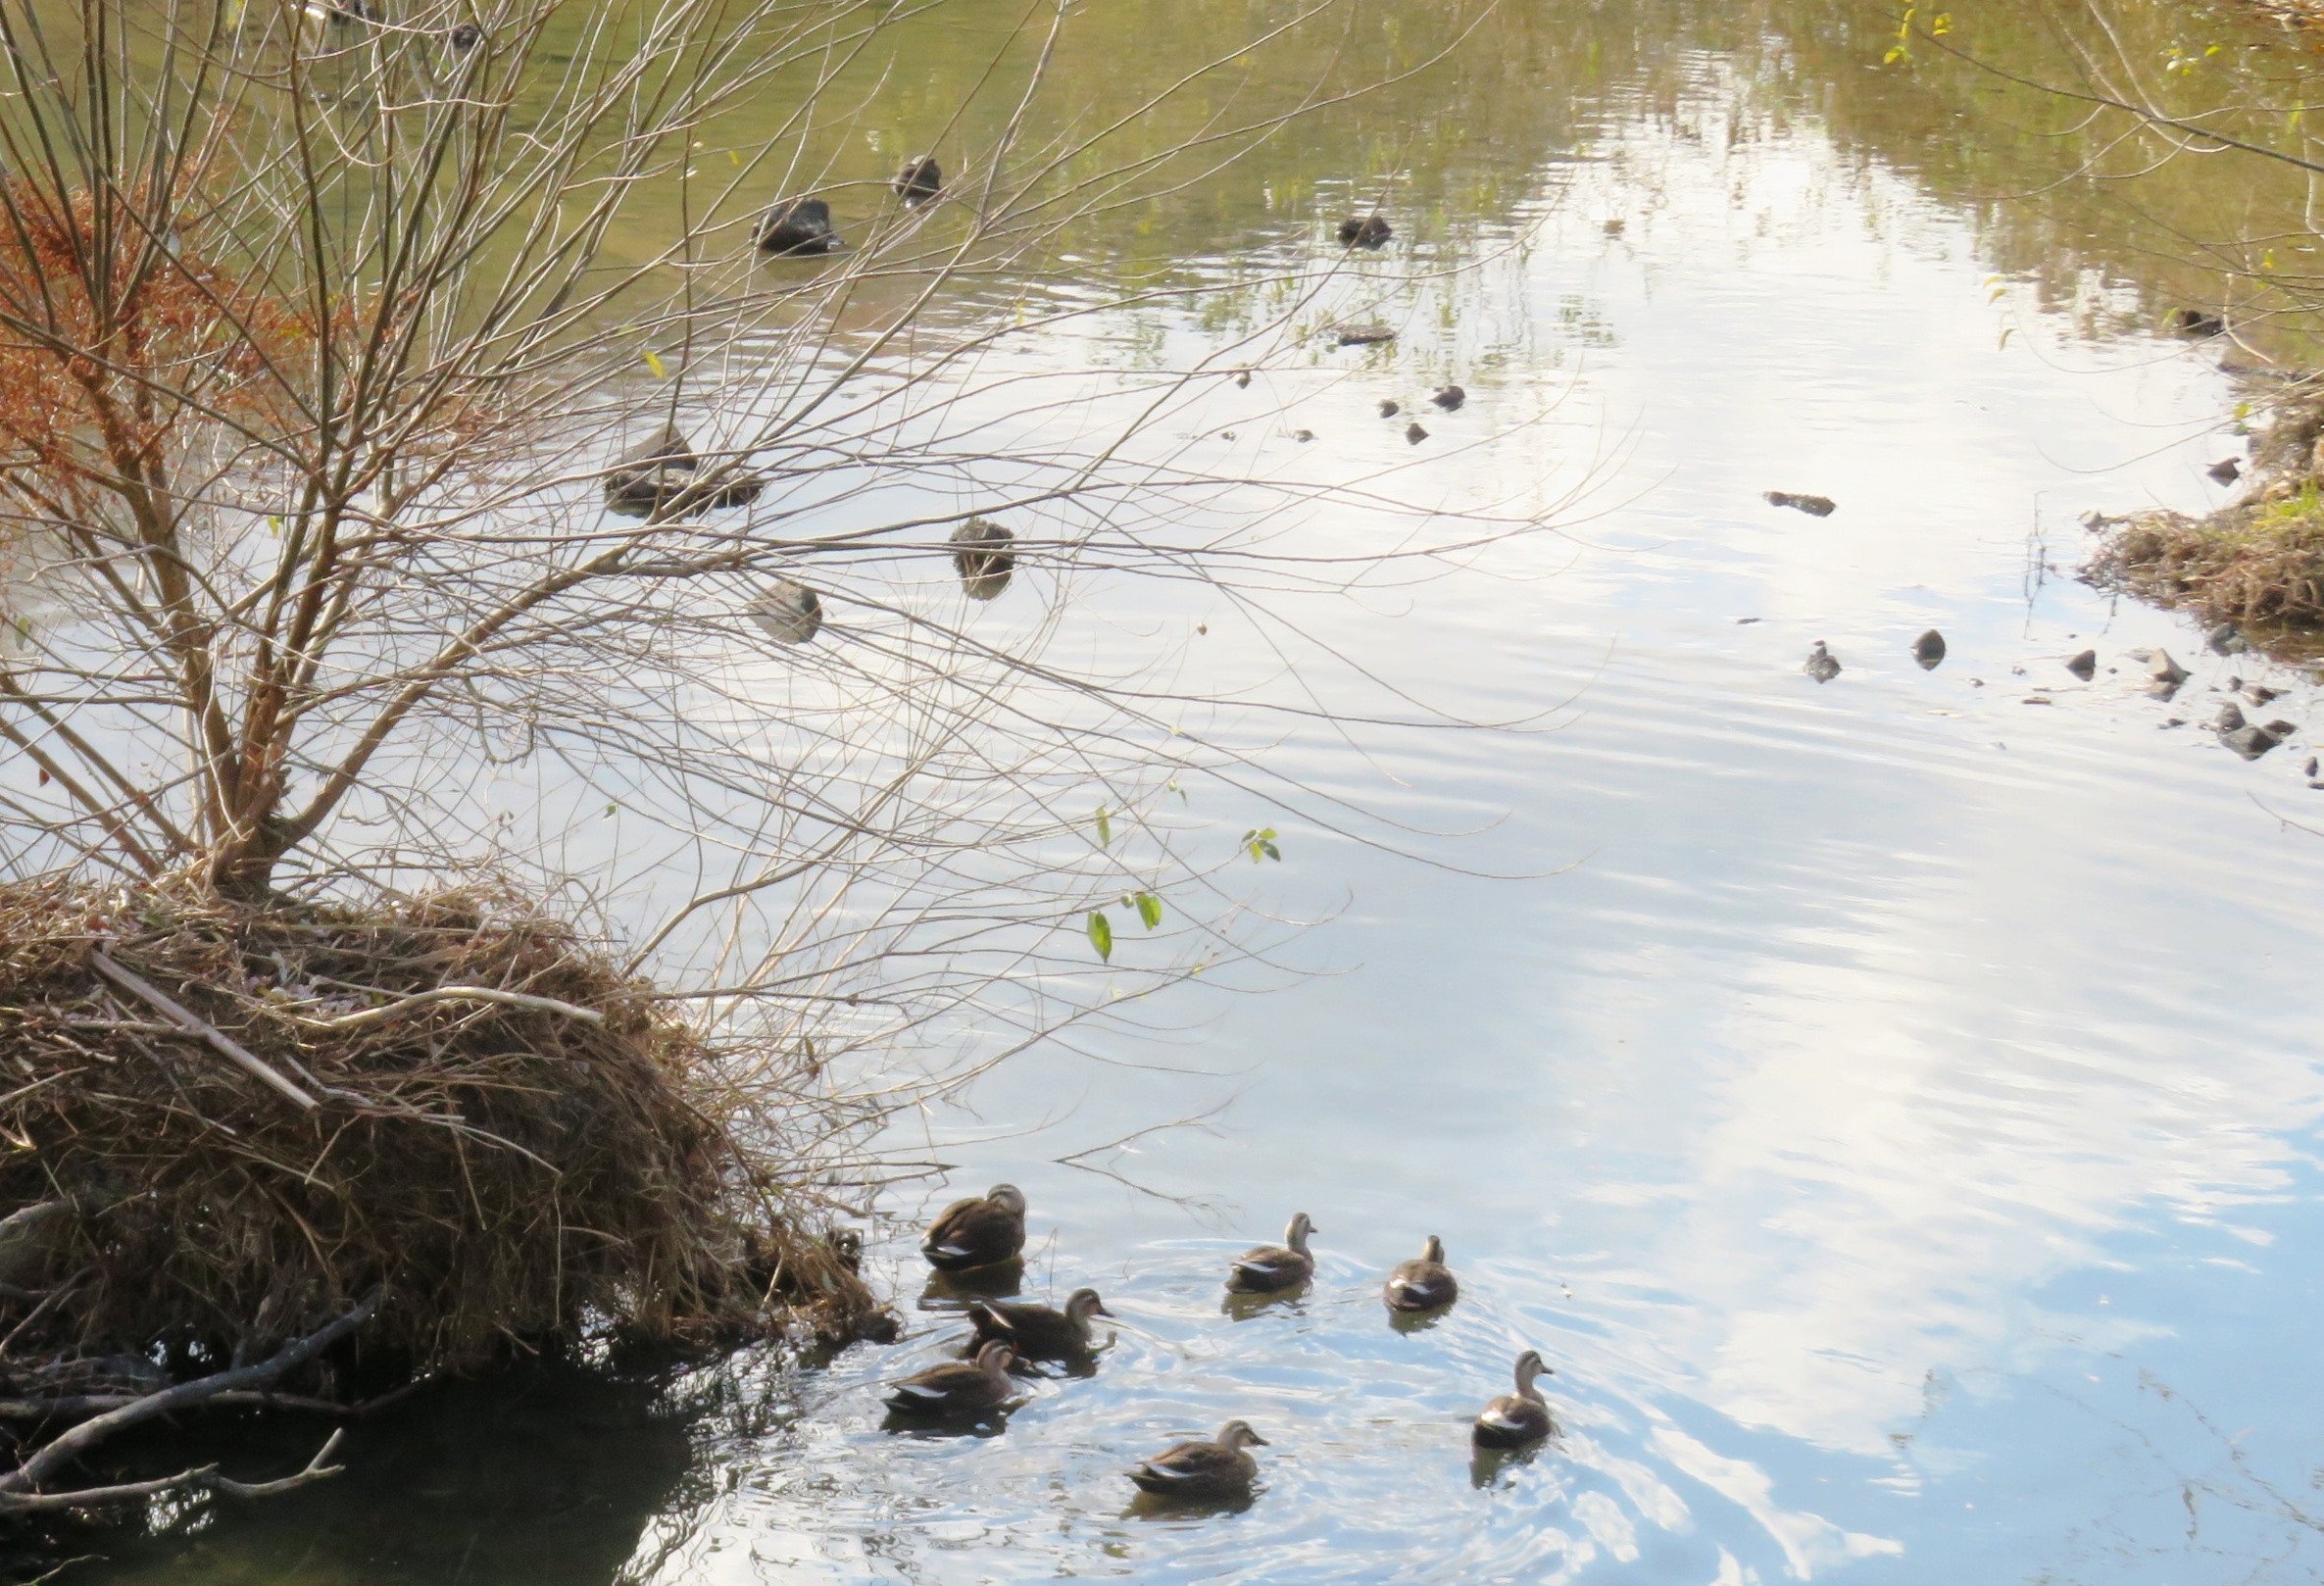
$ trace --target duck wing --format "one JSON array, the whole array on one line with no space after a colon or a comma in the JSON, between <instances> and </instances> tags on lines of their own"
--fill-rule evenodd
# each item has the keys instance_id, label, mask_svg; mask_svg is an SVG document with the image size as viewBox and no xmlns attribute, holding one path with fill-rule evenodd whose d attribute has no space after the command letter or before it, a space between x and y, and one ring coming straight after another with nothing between
<instances>
[{"instance_id":1,"label":"duck wing","mask_svg":"<svg viewBox=\"0 0 2324 1586\"><path fill-rule=\"evenodd\" d=\"M1433 1309L1449 1303L1458 1295L1458 1285L1451 1271L1440 1264L1416 1258L1402 1264L1392 1271L1386 1285L1387 1302L1400 1309L1416 1310Z\"/></svg>"},{"instance_id":2,"label":"duck wing","mask_svg":"<svg viewBox=\"0 0 2324 1586\"><path fill-rule=\"evenodd\" d=\"M936 1410L984 1403L991 1393L990 1382L982 1368L966 1362L939 1365L906 1378L894 1386L886 1401L892 1408L911 1410Z\"/></svg>"},{"instance_id":3,"label":"duck wing","mask_svg":"<svg viewBox=\"0 0 2324 1586\"><path fill-rule=\"evenodd\" d=\"M1545 1407L1531 1400L1512 1395L1495 1398L1475 1419L1474 1432L1476 1441L1491 1446L1511 1446L1531 1442L1546 1437L1553 1428L1551 1418Z\"/></svg>"},{"instance_id":4,"label":"duck wing","mask_svg":"<svg viewBox=\"0 0 2324 1586\"><path fill-rule=\"evenodd\" d=\"M1161 1493L1192 1493L1241 1480L1241 1460L1238 1455L1211 1442L1185 1442L1146 1461L1131 1471L1132 1480L1147 1491Z\"/></svg>"},{"instance_id":5,"label":"duck wing","mask_svg":"<svg viewBox=\"0 0 2324 1586\"><path fill-rule=\"evenodd\" d=\"M966 1198L951 1204L931 1222L922 1239L920 1249L930 1259L959 1259L977 1254L976 1234L980 1220L979 1214L991 1211L989 1203L980 1198Z\"/></svg>"}]
</instances>

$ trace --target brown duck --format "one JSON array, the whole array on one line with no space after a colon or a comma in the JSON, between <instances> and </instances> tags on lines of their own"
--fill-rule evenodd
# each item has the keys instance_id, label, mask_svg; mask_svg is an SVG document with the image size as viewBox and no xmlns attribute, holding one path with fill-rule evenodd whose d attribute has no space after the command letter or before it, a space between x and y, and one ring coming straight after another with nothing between
<instances>
[{"instance_id":1,"label":"brown duck","mask_svg":"<svg viewBox=\"0 0 2324 1586\"><path fill-rule=\"evenodd\" d=\"M1529 1350L1517 1358L1514 1368L1515 1393L1495 1398L1475 1419L1472 1435L1475 1446L1492 1449L1523 1448L1544 1439L1556 1430L1548 1406L1535 1385L1538 1376L1551 1372L1537 1352Z\"/></svg>"},{"instance_id":2,"label":"brown duck","mask_svg":"<svg viewBox=\"0 0 2324 1586\"><path fill-rule=\"evenodd\" d=\"M897 1382L885 1401L892 1410L912 1414L942 1415L978 1413L1004 1406L1015 1395L1016 1386L1008 1369L1014 1357L1008 1343L995 1341L980 1347L973 1361L946 1363L909 1376Z\"/></svg>"},{"instance_id":3,"label":"brown duck","mask_svg":"<svg viewBox=\"0 0 2324 1586\"><path fill-rule=\"evenodd\" d=\"M959 1200L946 1208L930 1224L919 1246L930 1264L944 1271L964 1271L1012 1260L1021 1252L1025 1237L1026 1199L1018 1189L1007 1183L995 1185L984 1197Z\"/></svg>"},{"instance_id":4,"label":"brown duck","mask_svg":"<svg viewBox=\"0 0 2324 1586\"><path fill-rule=\"evenodd\" d=\"M1245 1451L1250 1445L1264 1446L1266 1442L1243 1419L1227 1421L1213 1440L1182 1443L1129 1470L1130 1480L1147 1493L1195 1501L1248 1498L1259 1470L1255 1460Z\"/></svg>"},{"instance_id":5,"label":"brown duck","mask_svg":"<svg viewBox=\"0 0 2324 1586\"><path fill-rule=\"evenodd\" d=\"M1391 1310L1409 1313L1434 1311L1452 1304L1459 1294L1457 1279L1444 1263L1444 1247L1439 1236L1429 1235L1422 1256L1400 1264L1389 1276L1384 1287L1384 1299Z\"/></svg>"},{"instance_id":6,"label":"brown duck","mask_svg":"<svg viewBox=\"0 0 2324 1586\"><path fill-rule=\"evenodd\" d=\"M1075 1289L1062 1310L1033 1303L993 1299L971 1302L966 1311L975 1328L974 1345L980 1347L996 1340L1008 1344L1021 1360L1070 1360L1090 1353L1093 1315L1113 1316L1094 1288Z\"/></svg>"},{"instance_id":7,"label":"brown duck","mask_svg":"<svg viewBox=\"0 0 2324 1586\"><path fill-rule=\"evenodd\" d=\"M1226 1284L1228 1290L1243 1293L1275 1293L1295 1288L1307 1282L1313 1274L1314 1263L1307 1248L1310 1235L1316 1231L1308 1214L1301 1212L1292 1216L1282 1246L1257 1246L1234 1260Z\"/></svg>"}]
</instances>

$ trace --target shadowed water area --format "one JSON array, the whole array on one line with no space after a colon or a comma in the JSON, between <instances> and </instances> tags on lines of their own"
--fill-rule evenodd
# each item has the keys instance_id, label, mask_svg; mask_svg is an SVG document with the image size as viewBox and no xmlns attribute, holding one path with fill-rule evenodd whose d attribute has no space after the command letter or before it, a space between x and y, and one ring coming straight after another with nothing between
<instances>
[{"instance_id":1,"label":"shadowed water area","mask_svg":"<svg viewBox=\"0 0 2324 1586\"><path fill-rule=\"evenodd\" d=\"M2271 233L2289 271L2306 240L2298 179L2211 160L2027 198L2074 159L2073 111L1992 75L1882 68L1895 18L1842 1L1722 6L1552 0L1488 16L1462 43L1431 6L1365 6L1253 54L1248 77L1162 117L1164 141L1225 108L1450 60L1288 125L1259 154L1082 225L1039 274L964 284L931 333L1076 291L1074 275L1248 289L1112 312L1003 353L1028 372L1195 367L1276 311L1266 280L1338 252L1330 227L1378 193L1399 236L1347 265L1297 321L1381 320L1395 342L1342 351L1317 334L1170 413L1156 455L1567 525L1426 581L1393 576L1298 610L1312 638L1492 733L1248 725L1276 767L1365 813L1338 829L1215 784L1188 789L1188 840L1223 846L1271 821L1284 857L1249 872L1261 908L1318 924L1279 950L1288 972L1173 992L1138 1020L1019 1056L897 1151L941 1159L942 1180L896 1191L869 1262L907 1314L906 1340L801 1365L767 1354L628 1391L550 1374L426 1397L352 1431L345 1477L85 1566L83 1580L373 1586L909 1580L1637 1582L2064 1580L2188 1586L2311 1578L2324 1563L2314 1310L2324 1253L2316 969L2323 939L2324 794L2307 787L2312 679L2078 583L2083 512L2224 500L2204 468L2240 451L2225 346L2168 335L2167 314L2265 295L2230 239ZM1020 1409L963 1436L890 1429L882 1385L958 1348L957 1294L924 1288L912 1224L1000 1178L1032 1201L1026 1294L1098 1286L1119 1318L1092 1375L1032 1378ZM906 153L989 137L1014 102L1002 93L942 128L1016 16L984 3L942 6L865 72L869 106L825 147L834 179L874 186ZM1191 686L1247 687L1279 665L1222 597L1098 578L1075 592L1062 642L1095 652L1169 649ZM1128 103L1178 59L1253 23L1242 6L1101 4L1061 36L1053 124ZM2112 12L2142 66L2222 44L2177 90L2203 102L2285 91L2302 58L2229 18L2126 3ZM1257 1502L1231 1512L1134 1510L1124 1465L1238 1415L1267 1436ZM1472 1462L1465 1423L1532 1346L1561 1433L1531 1459ZM1225 1260L1310 1211L1320 1269L1304 1298L1243 1313L1221 1307ZM2074 63L2027 7L1960 7L1953 41L2051 81ZM1377 1284L1431 1232L1444 1237L1464 1297L1431 1326L1392 1328ZM2285 690L2262 711L2300 724L2288 746L2247 765L2203 729L2235 682ZM1078 434L1071 405L1016 407L987 393L997 434ZM2195 673L2175 700L2151 699L2126 651L2161 643ZM1323 509L1286 530L1327 553L1356 533ZM1771 488L1832 497L1823 519L1767 505ZM1822 685L1801 669L1819 639L1844 667ZM1910 646L1933 626L1947 655L1924 670Z\"/></svg>"}]
</instances>

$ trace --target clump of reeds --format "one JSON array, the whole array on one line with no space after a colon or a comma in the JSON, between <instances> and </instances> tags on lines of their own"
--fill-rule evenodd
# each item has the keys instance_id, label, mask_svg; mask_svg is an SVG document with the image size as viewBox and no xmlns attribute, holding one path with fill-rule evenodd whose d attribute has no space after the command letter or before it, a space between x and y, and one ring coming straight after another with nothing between
<instances>
[{"instance_id":1,"label":"clump of reeds","mask_svg":"<svg viewBox=\"0 0 2324 1586\"><path fill-rule=\"evenodd\" d=\"M2242 629L2324 629L2324 502L2313 482L2283 500L2232 508L2200 520L2170 512L2144 513L2118 525L2092 566L2093 574L2163 604L2193 611L2207 622L2232 622Z\"/></svg>"},{"instance_id":2,"label":"clump of reeds","mask_svg":"<svg viewBox=\"0 0 2324 1586\"><path fill-rule=\"evenodd\" d=\"M205 890L51 884L0 886L0 1363L25 1392L25 1372L172 1353L195 1366L250 1359L325 1327L374 1291L379 1299L355 1344L393 1375L461 1369L602 1329L649 1340L710 1342L765 1333L797 1317L825 1337L849 1336L876 1308L842 1253L795 1223L791 1165L758 1114L741 1125L716 1049L572 930L485 891L449 892L383 908L235 904Z\"/></svg>"}]
</instances>

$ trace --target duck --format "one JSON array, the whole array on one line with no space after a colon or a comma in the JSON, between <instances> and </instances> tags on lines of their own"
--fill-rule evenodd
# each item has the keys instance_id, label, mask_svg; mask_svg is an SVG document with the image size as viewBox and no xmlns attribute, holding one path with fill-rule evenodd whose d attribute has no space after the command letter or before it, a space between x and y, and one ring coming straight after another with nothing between
<instances>
[{"instance_id":1,"label":"duck","mask_svg":"<svg viewBox=\"0 0 2324 1586\"><path fill-rule=\"evenodd\" d=\"M832 226L829 204L818 198L797 198L778 203L762 221L756 238L760 250L776 255L793 256L826 254L844 245Z\"/></svg>"},{"instance_id":2,"label":"duck","mask_svg":"<svg viewBox=\"0 0 2324 1586\"><path fill-rule=\"evenodd\" d=\"M1245 1450L1251 1446L1266 1446L1266 1442L1243 1419L1229 1420L1211 1441L1187 1441L1141 1462L1128 1472L1131 1480L1146 1493L1184 1499L1212 1500L1248 1498L1258 1474L1257 1462Z\"/></svg>"},{"instance_id":3,"label":"duck","mask_svg":"<svg viewBox=\"0 0 2324 1586\"><path fill-rule=\"evenodd\" d=\"M1401 404L1393 399L1382 399L1378 405L1379 416L1384 419L1396 417L1401 411Z\"/></svg>"},{"instance_id":4,"label":"duck","mask_svg":"<svg viewBox=\"0 0 2324 1586\"><path fill-rule=\"evenodd\" d=\"M1409 444L1416 445L1428 438L1429 432L1417 421L1409 424L1405 432L1406 438Z\"/></svg>"},{"instance_id":5,"label":"duck","mask_svg":"<svg viewBox=\"0 0 2324 1586\"><path fill-rule=\"evenodd\" d=\"M1552 1373L1537 1351L1528 1350L1518 1357L1514 1365L1515 1393L1495 1398L1474 1420L1471 1438L1476 1446L1491 1449L1520 1449L1542 1440L1556 1430L1548 1406L1535 1385L1538 1376Z\"/></svg>"},{"instance_id":6,"label":"duck","mask_svg":"<svg viewBox=\"0 0 2324 1586\"><path fill-rule=\"evenodd\" d=\"M1917 665L1924 670L1933 669L1945 660L1948 652L1947 643L1939 630L1932 628L1923 632L1913 643L1911 652Z\"/></svg>"},{"instance_id":7,"label":"duck","mask_svg":"<svg viewBox=\"0 0 2324 1586\"><path fill-rule=\"evenodd\" d=\"M919 1247L929 1264L943 1271L964 1271L1012 1260L1021 1252L1025 1238L1026 1199L1015 1186L1004 1183L993 1186L984 1197L959 1200L947 1207L927 1228Z\"/></svg>"},{"instance_id":8,"label":"duck","mask_svg":"<svg viewBox=\"0 0 2324 1586\"><path fill-rule=\"evenodd\" d=\"M1448 413L1458 410L1465 403L1467 393L1459 384L1449 384L1435 391L1430 398L1433 405Z\"/></svg>"},{"instance_id":9,"label":"duck","mask_svg":"<svg viewBox=\"0 0 2324 1586\"><path fill-rule=\"evenodd\" d=\"M1338 239L1343 245L1376 250L1393 237L1393 228L1385 219L1375 214L1364 218L1350 217L1342 220L1337 228Z\"/></svg>"},{"instance_id":10,"label":"duck","mask_svg":"<svg viewBox=\"0 0 2324 1586\"><path fill-rule=\"evenodd\" d=\"M1444 1264L1444 1248L1440 1236L1430 1234L1420 1257L1401 1263L1390 1274L1383 1289L1386 1303L1392 1311L1416 1313L1437 1310L1453 1304L1459 1293L1457 1278Z\"/></svg>"},{"instance_id":11,"label":"duck","mask_svg":"<svg viewBox=\"0 0 2324 1586\"><path fill-rule=\"evenodd\" d=\"M885 1401L890 1409L912 1414L940 1415L980 1413L1001 1407L1016 1394L1016 1385L1008 1371L1015 1354L1006 1342L992 1341L981 1346L972 1361L945 1363L898 1381Z\"/></svg>"},{"instance_id":12,"label":"duck","mask_svg":"<svg viewBox=\"0 0 2324 1586\"><path fill-rule=\"evenodd\" d=\"M1235 1259L1225 1286L1231 1291L1243 1293L1276 1293L1303 1285L1312 1276L1314 1263L1307 1248L1309 1236L1316 1231L1308 1213L1296 1213L1288 1224L1283 1246L1257 1246Z\"/></svg>"},{"instance_id":13,"label":"duck","mask_svg":"<svg viewBox=\"0 0 2324 1586\"><path fill-rule=\"evenodd\" d=\"M921 203L936 196L943 186L943 174L940 167L932 155L924 154L907 161L901 168L891 183L893 190L909 204Z\"/></svg>"},{"instance_id":14,"label":"duck","mask_svg":"<svg viewBox=\"0 0 2324 1586\"><path fill-rule=\"evenodd\" d=\"M1842 668L1837 659L1831 655L1824 641L1818 640L1814 645L1809 656L1803 666L1803 670L1819 683L1827 682L1841 673Z\"/></svg>"},{"instance_id":15,"label":"duck","mask_svg":"<svg viewBox=\"0 0 2324 1586\"><path fill-rule=\"evenodd\" d=\"M1068 1360L1087 1355L1091 1349L1092 1316L1113 1316L1094 1288L1075 1289L1062 1310L1028 1302L992 1299L970 1302L966 1311L975 1329L974 1348L996 1340L1010 1345L1019 1360Z\"/></svg>"}]
</instances>

